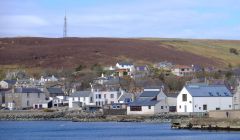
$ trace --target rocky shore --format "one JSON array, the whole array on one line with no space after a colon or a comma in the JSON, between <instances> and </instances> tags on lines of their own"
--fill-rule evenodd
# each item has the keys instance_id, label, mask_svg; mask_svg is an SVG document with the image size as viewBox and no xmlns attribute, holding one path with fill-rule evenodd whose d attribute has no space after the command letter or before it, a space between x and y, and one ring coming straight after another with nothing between
<instances>
[{"instance_id":1,"label":"rocky shore","mask_svg":"<svg viewBox=\"0 0 240 140\"><path fill-rule=\"evenodd\" d=\"M172 128L181 129L191 129L208 130L223 130L236 131L240 131L240 119L228 119L230 118L225 119L209 118L185 118L183 119L173 119L171 122L172 125L171 126Z\"/></svg>"},{"instance_id":2,"label":"rocky shore","mask_svg":"<svg viewBox=\"0 0 240 140\"><path fill-rule=\"evenodd\" d=\"M172 115L166 114L162 114L151 116L137 116L117 115L104 115L100 112L94 112L94 113L79 111L78 110L72 111L65 110L63 111L59 111L39 110L35 110L9 111L5 111L1 110L0 113L0 121L33 121L40 120L38 121L45 120L50 120L48 121L55 120L62 120L78 122L105 122L109 121L124 122L146 122L151 123L170 122L171 119L175 119L184 118L183 116Z\"/></svg>"}]
</instances>

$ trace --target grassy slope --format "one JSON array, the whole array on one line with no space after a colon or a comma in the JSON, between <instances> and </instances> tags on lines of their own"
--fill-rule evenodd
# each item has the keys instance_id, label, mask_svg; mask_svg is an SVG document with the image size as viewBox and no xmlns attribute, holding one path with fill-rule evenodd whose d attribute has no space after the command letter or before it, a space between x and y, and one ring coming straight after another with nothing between
<instances>
[{"instance_id":1,"label":"grassy slope","mask_svg":"<svg viewBox=\"0 0 240 140\"><path fill-rule=\"evenodd\" d=\"M151 39L145 39L148 40L160 40L163 44L170 45L174 47L179 50L184 51L190 52L195 54L204 56L210 58L217 59L223 62L227 65L230 64L234 66L240 66L240 54L239 55L236 55L229 53L229 49L231 48L235 48L240 52L240 41L228 40L197 40L191 39L193 40L188 39L184 40L186 39L160 39L155 38Z\"/></svg>"}]
</instances>

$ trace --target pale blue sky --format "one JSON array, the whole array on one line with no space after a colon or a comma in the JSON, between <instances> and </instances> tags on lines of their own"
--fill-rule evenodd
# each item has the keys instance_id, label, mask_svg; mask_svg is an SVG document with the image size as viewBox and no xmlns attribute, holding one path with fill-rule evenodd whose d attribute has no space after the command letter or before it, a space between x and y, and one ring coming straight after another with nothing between
<instances>
[{"instance_id":1,"label":"pale blue sky","mask_svg":"<svg viewBox=\"0 0 240 140\"><path fill-rule=\"evenodd\" d=\"M0 0L1 9L0 10L0 37L27 36L60 37L63 35L63 21L65 10L67 10L68 24L68 36L79 37L151 37L174 38L199 38L222 39L240 39L240 0Z\"/></svg>"}]
</instances>

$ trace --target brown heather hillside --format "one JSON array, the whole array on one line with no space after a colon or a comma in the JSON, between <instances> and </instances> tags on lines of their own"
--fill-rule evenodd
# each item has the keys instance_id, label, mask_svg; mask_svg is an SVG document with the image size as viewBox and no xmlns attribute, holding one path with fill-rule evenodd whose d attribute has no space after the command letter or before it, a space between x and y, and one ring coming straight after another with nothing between
<instances>
[{"instance_id":1,"label":"brown heather hillside","mask_svg":"<svg viewBox=\"0 0 240 140\"><path fill-rule=\"evenodd\" d=\"M115 63L121 58L128 58L132 60L137 61L157 62L167 60L177 64L197 64L206 66L210 65L219 66L222 62L216 59L212 59L207 57L198 55L193 53L176 49L170 45L165 44L160 40L127 39L111 38L44 38L2 38L0 41L0 65L22 65L28 67L56 68L66 67L70 68L74 68L80 64L88 66L98 63L106 65L110 65Z\"/></svg>"}]
</instances>

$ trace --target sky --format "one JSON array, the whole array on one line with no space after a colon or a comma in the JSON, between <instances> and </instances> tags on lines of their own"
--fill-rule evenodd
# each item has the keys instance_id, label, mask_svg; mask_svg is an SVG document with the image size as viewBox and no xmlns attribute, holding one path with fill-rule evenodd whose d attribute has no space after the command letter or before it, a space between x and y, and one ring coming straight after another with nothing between
<instances>
[{"instance_id":1,"label":"sky","mask_svg":"<svg viewBox=\"0 0 240 140\"><path fill-rule=\"evenodd\" d=\"M63 31L65 11L67 16L67 30L68 37L149 37L172 38L191 38L214 39L240 39L240 0L0 0L1 9L0 10L0 37L19 37L23 36L46 37L63 37Z\"/></svg>"}]
</instances>

